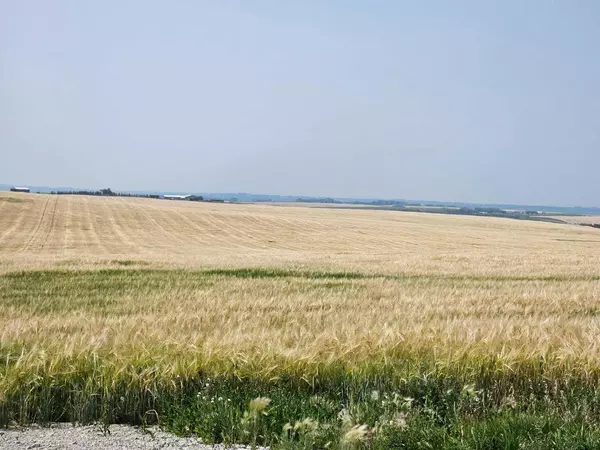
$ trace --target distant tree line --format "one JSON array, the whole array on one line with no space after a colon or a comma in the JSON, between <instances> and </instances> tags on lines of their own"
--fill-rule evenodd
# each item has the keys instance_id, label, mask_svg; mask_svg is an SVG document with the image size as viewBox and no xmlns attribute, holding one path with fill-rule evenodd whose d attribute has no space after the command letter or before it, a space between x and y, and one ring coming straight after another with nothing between
<instances>
[{"instance_id":1,"label":"distant tree line","mask_svg":"<svg viewBox=\"0 0 600 450\"><path fill-rule=\"evenodd\" d=\"M334 199L332 198L314 198L312 197L304 198L301 197L296 199L296 202L313 203L321 203L336 204L340 204L343 202Z\"/></svg>"},{"instance_id":2,"label":"distant tree line","mask_svg":"<svg viewBox=\"0 0 600 450\"><path fill-rule=\"evenodd\" d=\"M585 223L581 224L581 225L590 227L600 229L600 223L596 223L586 224Z\"/></svg>"},{"instance_id":3,"label":"distant tree line","mask_svg":"<svg viewBox=\"0 0 600 450\"><path fill-rule=\"evenodd\" d=\"M365 202L355 201L354 204L366 204L380 206L385 206L402 207L406 206L406 202L399 201L393 200L374 200L369 202Z\"/></svg>"},{"instance_id":4,"label":"distant tree line","mask_svg":"<svg viewBox=\"0 0 600 450\"><path fill-rule=\"evenodd\" d=\"M562 223L562 221L540 215L538 211L509 211L494 207L463 207L459 208L443 207L430 208L424 207L411 207L410 209L406 208L402 208L403 210L417 212L424 212L442 214L460 215L481 216L508 218L527 220L533 220L553 222Z\"/></svg>"},{"instance_id":5,"label":"distant tree line","mask_svg":"<svg viewBox=\"0 0 600 450\"><path fill-rule=\"evenodd\" d=\"M159 198L159 194L143 194L121 193L112 191L109 187L105 189L95 190L81 190L59 191L51 191L51 194L58 195L78 195L101 196L106 196L129 197L152 198Z\"/></svg>"}]
</instances>

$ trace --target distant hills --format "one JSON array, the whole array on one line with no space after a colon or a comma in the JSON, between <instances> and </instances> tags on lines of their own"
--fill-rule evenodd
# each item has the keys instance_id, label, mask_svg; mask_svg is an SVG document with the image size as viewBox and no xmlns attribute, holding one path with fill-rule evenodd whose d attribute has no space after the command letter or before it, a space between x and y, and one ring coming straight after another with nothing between
<instances>
[{"instance_id":1,"label":"distant hills","mask_svg":"<svg viewBox=\"0 0 600 450\"><path fill-rule=\"evenodd\" d=\"M537 205L501 204L491 204L456 202L449 202L422 200L389 199L369 198L323 197L281 195L268 194L234 193L191 192L171 191L119 191L128 194L151 194L168 195L187 194L200 195L207 199L229 200L233 202L295 202L299 201L333 203L374 205L397 204L420 206L458 207L463 208L499 208L505 210L522 210L571 215L600 215L600 207L564 206ZM86 190L81 188L67 187L55 187L26 185L32 192L47 193L54 191L63 191ZM0 190L9 190L14 185L0 184Z\"/></svg>"}]
</instances>

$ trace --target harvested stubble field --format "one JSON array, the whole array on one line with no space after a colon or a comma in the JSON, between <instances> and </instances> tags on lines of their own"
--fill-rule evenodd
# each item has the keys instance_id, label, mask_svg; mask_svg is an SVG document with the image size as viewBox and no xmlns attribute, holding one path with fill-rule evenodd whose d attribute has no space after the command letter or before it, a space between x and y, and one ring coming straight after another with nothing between
<instances>
[{"instance_id":1,"label":"harvested stubble field","mask_svg":"<svg viewBox=\"0 0 600 450\"><path fill-rule=\"evenodd\" d=\"M119 423L155 423L180 434L195 433L209 441L260 443L289 448L353 447L388 448L571 448L600 448L600 231L591 228L505 219L379 211L202 203L102 197L0 194L0 420L3 424L58 421Z\"/></svg>"}]
</instances>

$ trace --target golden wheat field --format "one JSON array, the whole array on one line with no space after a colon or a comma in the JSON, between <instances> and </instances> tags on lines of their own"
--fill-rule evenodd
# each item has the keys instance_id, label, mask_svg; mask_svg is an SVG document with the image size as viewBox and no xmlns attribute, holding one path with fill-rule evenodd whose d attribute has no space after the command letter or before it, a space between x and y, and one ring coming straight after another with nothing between
<instances>
[{"instance_id":1,"label":"golden wheat field","mask_svg":"<svg viewBox=\"0 0 600 450\"><path fill-rule=\"evenodd\" d=\"M133 198L0 194L0 270L4 272L24 268L48 268L59 266L91 267L117 259L146 261L155 265L188 268L211 267L299 267L315 269L356 270L366 273L402 274L558 275L593 276L600 274L600 233L590 228L494 218L438 215L403 212L183 202Z\"/></svg>"},{"instance_id":2,"label":"golden wheat field","mask_svg":"<svg viewBox=\"0 0 600 450\"><path fill-rule=\"evenodd\" d=\"M442 439L428 448L489 448L497 437L544 442L550 429L558 438L595 448L598 386L600 375L600 230L587 227L505 219L372 210L249 204L221 204L133 198L0 193L0 424L62 421L145 424L149 421L181 434L196 434L209 442L263 443L278 448L403 448L399 442L421 443L427 439Z\"/></svg>"},{"instance_id":3,"label":"golden wheat field","mask_svg":"<svg viewBox=\"0 0 600 450\"><path fill-rule=\"evenodd\" d=\"M513 220L396 212L183 202L150 199L2 194L0 205L0 297L3 301L0 319L1 343L23 349L21 358L46 358L92 352L131 356L142 354L183 354L178 363L206 358L234 358L257 362L281 358L292 361L355 361L401 354L434 356L443 361L490 355L509 360L541 356L596 364L600 351L600 231L590 228Z\"/></svg>"}]
</instances>

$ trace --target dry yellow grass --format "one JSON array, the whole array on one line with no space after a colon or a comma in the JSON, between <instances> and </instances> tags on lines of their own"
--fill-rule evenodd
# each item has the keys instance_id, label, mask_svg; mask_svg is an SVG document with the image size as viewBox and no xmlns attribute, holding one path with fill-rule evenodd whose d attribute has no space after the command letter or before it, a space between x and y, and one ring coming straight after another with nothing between
<instances>
[{"instance_id":1,"label":"dry yellow grass","mask_svg":"<svg viewBox=\"0 0 600 450\"><path fill-rule=\"evenodd\" d=\"M213 204L146 199L14 194L10 196L24 201L19 203L0 201L0 272L23 268L46 268L72 261L74 266L91 267L99 262L117 259L143 260L157 265L195 268L202 267L299 267L357 271L375 273L524 275L600 275L600 232L590 228L493 218L439 215L388 211L347 210L259 205Z\"/></svg>"},{"instance_id":2,"label":"dry yellow grass","mask_svg":"<svg viewBox=\"0 0 600 450\"><path fill-rule=\"evenodd\" d=\"M593 228L505 219L382 211L260 205L216 204L128 198L1 194L0 199L0 379L0 421L55 420L138 420L176 389L194 399L204 376L217 376L234 392L245 392L256 378L266 390L273 379L293 380L287 394L297 395L295 386L316 383L335 398L349 386L357 396L376 381L394 383L408 376L417 395L425 385L451 396L446 383L475 382L499 402L516 392L544 398L551 384L555 396L591 397L600 369L600 232ZM574 379L585 390L570 391Z\"/></svg>"},{"instance_id":3,"label":"dry yellow grass","mask_svg":"<svg viewBox=\"0 0 600 450\"><path fill-rule=\"evenodd\" d=\"M600 232L589 228L512 220L381 211L336 210L302 207L209 204L145 199L36 195L12 195L20 201L0 201L0 264L5 273L25 269L77 269L81 272L42 279L35 289L36 277L22 285L5 275L0 284L5 293L0 324L2 343L14 342L47 355L95 351L129 356L166 346L191 358L233 354L243 359L281 357L293 360L353 360L390 353L434 354L447 359L497 354L507 358L546 356L591 361L600 356L600 343L595 338L600 330ZM347 271L372 275L366 278L345 278L332 283L307 273L248 278L230 274L210 275L194 271L204 267L262 267L280 269ZM96 287L94 273L85 270L120 266L117 261L146 269L186 269L172 272L131 271L109 275ZM24 293L30 303L11 302L14 293Z\"/></svg>"},{"instance_id":4,"label":"dry yellow grass","mask_svg":"<svg viewBox=\"0 0 600 450\"><path fill-rule=\"evenodd\" d=\"M0 339L4 344L17 342L28 351L22 357L22 363L92 353L117 355L122 359L144 357L156 358L166 365L193 363L188 367L193 373L199 361L214 358L226 361L233 357L254 362L267 371L277 360L354 364L402 355L430 359L433 354L440 363L494 356L508 362L542 357L584 362L585 367L595 366L600 354L600 282L596 279L513 279L432 277L344 279L313 278L310 274L253 278L189 271L143 271L131 270L106 273L85 272L65 273L0 278L1 298L5 306L0 317ZM9 298L27 291L27 300Z\"/></svg>"}]
</instances>

